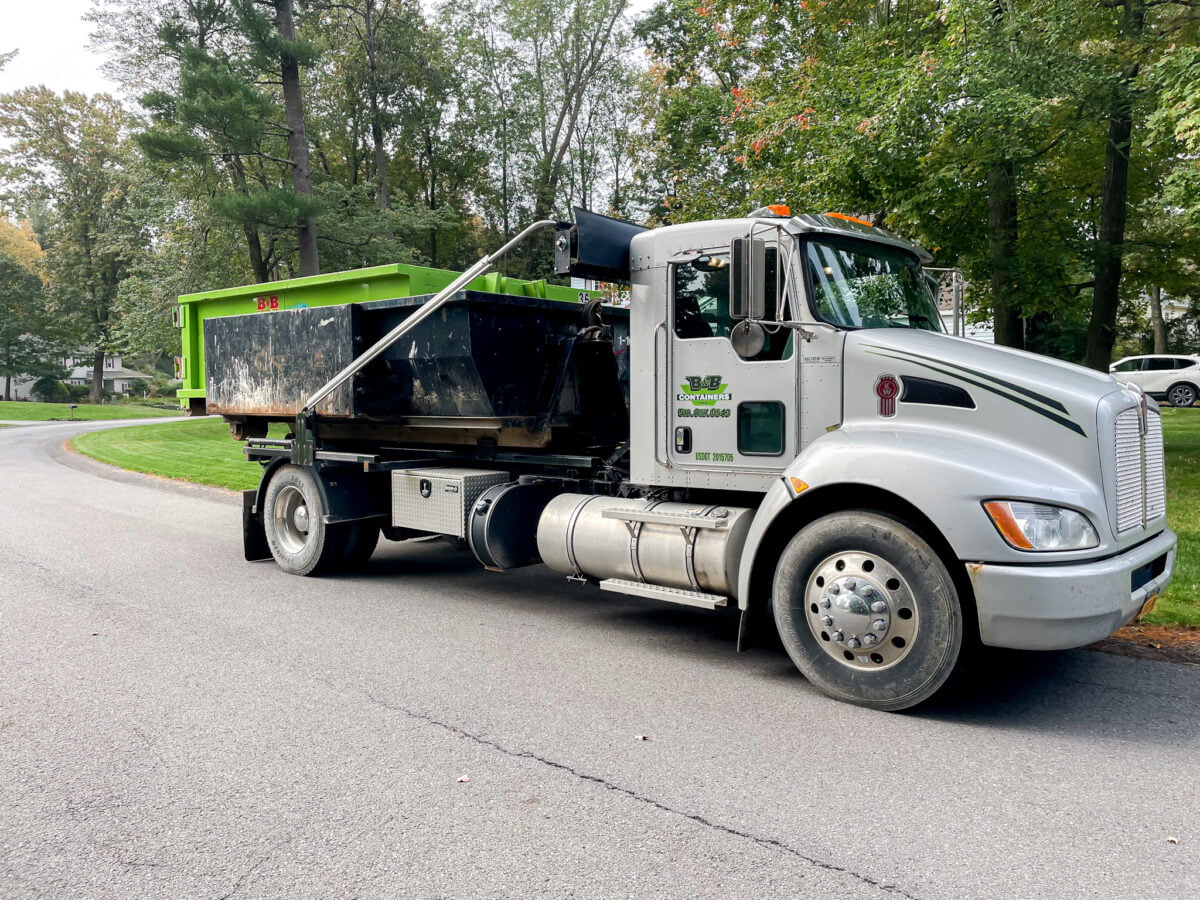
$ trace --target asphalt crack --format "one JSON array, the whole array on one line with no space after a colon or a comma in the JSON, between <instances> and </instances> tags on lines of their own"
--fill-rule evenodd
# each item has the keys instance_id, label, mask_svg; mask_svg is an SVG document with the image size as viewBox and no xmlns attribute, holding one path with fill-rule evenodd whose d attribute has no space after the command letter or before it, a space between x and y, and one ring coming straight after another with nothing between
<instances>
[{"instance_id":1,"label":"asphalt crack","mask_svg":"<svg viewBox=\"0 0 1200 900\"><path fill-rule=\"evenodd\" d=\"M240 891L243 886L254 873L273 858L279 851L296 840L294 836L281 841L271 848L260 858L240 875L239 875L231 889L220 897L219 900L228 900Z\"/></svg>"},{"instance_id":2,"label":"asphalt crack","mask_svg":"<svg viewBox=\"0 0 1200 900\"><path fill-rule=\"evenodd\" d=\"M539 755L531 751L515 749L429 715L381 699L369 693L363 693L369 701L385 709L434 726L454 735L495 750L511 758L529 760L567 774L579 780L591 783L671 815L683 818L707 828L751 842L761 847L787 854L823 871L845 875L872 887L912 900L919 900L897 885L883 882L845 867L810 856L779 840L761 836L713 821L701 815L676 808L610 781L606 778L581 771L569 765Z\"/></svg>"}]
</instances>

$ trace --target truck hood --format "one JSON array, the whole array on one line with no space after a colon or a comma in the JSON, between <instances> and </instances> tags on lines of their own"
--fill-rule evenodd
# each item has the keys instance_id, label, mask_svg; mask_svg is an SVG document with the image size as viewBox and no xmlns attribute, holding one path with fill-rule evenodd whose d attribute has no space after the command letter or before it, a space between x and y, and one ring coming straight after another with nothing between
<instances>
[{"instance_id":1,"label":"truck hood","mask_svg":"<svg viewBox=\"0 0 1200 900\"><path fill-rule=\"evenodd\" d=\"M940 454L957 453L957 462L984 474L1001 458L1022 458L1033 480L1026 485L1028 500L1043 498L1085 510L1099 527L1104 522L1113 542L1104 541L1108 550L1118 550L1137 542L1164 525L1158 512L1141 527L1119 529L1117 520L1119 471L1130 453L1145 454L1141 469L1161 472L1161 429L1156 405L1137 390L1120 384L1110 375L1028 353L931 332L896 330L861 330L846 335L843 428L887 435L895 448L930 440L940 441ZM1119 440L1117 420L1127 420L1131 409L1148 437L1140 443L1136 434ZM1149 482L1136 490L1144 495Z\"/></svg>"},{"instance_id":2,"label":"truck hood","mask_svg":"<svg viewBox=\"0 0 1200 900\"><path fill-rule=\"evenodd\" d=\"M862 354L864 364L881 374L888 372L948 384L966 390L980 409L1005 410L1005 406L995 406L996 399L1009 407L1001 418L1003 431L1019 433L1032 426L1053 424L1088 437L1094 437L1098 403L1104 397L1125 388L1108 374L1031 353L932 332L903 329L854 331L847 336L847 356Z\"/></svg>"}]
</instances>

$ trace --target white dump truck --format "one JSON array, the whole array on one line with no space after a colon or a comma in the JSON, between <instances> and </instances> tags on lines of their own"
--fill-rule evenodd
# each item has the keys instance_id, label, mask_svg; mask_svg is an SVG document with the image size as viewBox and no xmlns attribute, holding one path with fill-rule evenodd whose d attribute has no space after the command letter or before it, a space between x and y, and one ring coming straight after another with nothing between
<instances>
[{"instance_id":1,"label":"white dump truck","mask_svg":"<svg viewBox=\"0 0 1200 900\"><path fill-rule=\"evenodd\" d=\"M1103 639L1151 605L1171 580L1176 541L1166 522L1162 427L1156 403L1108 375L1034 355L947 336L923 266L930 255L896 235L842 215L799 215L771 206L743 218L644 229L577 209L575 223L538 223L434 295L369 299L349 280L341 304L288 309L289 282L271 285L271 310L206 319L202 344L205 397L191 406L224 416L263 469L260 487L244 496L246 559L273 558L286 573L309 575L364 562L380 540L449 535L492 570L534 564L610 591L711 609L737 604L744 626L773 623L796 666L816 687L841 700L891 711L911 707L947 686L980 645L1048 651ZM534 230L553 227L558 272L629 284L629 308L471 289L500 256ZM272 420L291 423L288 437L266 438Z\"/></svg>"}]
</instances>

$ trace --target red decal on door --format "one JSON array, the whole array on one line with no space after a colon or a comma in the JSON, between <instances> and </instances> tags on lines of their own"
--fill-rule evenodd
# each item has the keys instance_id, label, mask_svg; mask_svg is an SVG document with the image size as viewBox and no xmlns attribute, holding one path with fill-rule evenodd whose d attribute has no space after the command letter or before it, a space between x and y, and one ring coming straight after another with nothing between
<instances>
[{"instance_id":1,"label":"red decal on door","mask_svg":"<svg viewBox=\"0 0 1200 900\"><path fill-rule=\"evenodd\" d=\"M899 392L899 383L893 375L881 375L875 385L875 392L879 400L879 414L883 417L890 417L895 415L896 407L896 398Z\"/></svg>"}]
</instances>

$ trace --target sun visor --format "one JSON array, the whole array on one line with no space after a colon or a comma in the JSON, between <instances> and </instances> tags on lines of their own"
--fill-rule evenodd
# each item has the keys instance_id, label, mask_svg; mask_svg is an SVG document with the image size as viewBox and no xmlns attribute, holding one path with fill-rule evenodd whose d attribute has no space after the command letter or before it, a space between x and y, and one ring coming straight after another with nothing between
<instances>
[{"instance_id":1,"label":"sun visor","mask_svg":"<svg viewBox=\"0 0 1200 900\"><path fill-rule=\"evenodd\" d=\"M581 208L574 208L574 225L560 224L555 240L555 274L613 282L629 283L630 279L630 242L634 236L648 230L644 227L591 212Z\"/></svg>"}]
</instances>

